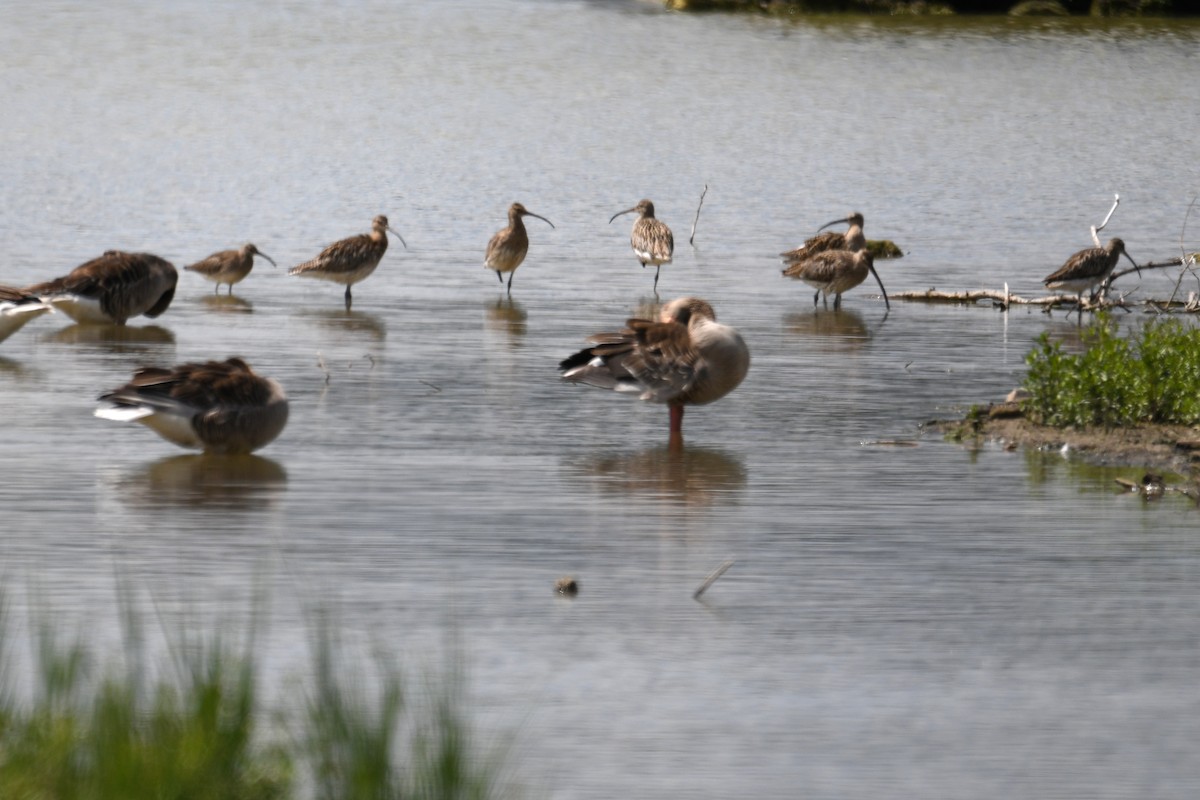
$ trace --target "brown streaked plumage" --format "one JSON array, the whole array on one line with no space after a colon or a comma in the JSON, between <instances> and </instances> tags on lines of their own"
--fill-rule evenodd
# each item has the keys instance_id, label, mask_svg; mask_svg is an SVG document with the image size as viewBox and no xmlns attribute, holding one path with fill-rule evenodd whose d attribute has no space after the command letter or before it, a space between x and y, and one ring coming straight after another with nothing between
<instances>
[{"instance_id":1,"label":"brown streaked plumage","mask_svg":"<svg viewBox=\"0 0 1200 800\"><path fill-rule=\"evenodd\" d=\"M554 229L554 225L548 219L529 211L521 203L513 202L508 209L508 226L494 234L488 243L485 256L485 268L496 272L499 280L503 283L502 273L510 272L507 289L511 294L511 284L515 271L525 258L528 250L529 242L527 232L522 220L522 216L530 216L543 220Z\"/></svg>"},{"instance_id":2,"label":"brown streaked plumage","mask_svg":"<svg viewBox=\"0 0 1200 800\"><path fill-rule=\"evenodd\" d=\"M817 290L814 296L814 306L824 292L826 305L829 292L835 294L834 309L840 308L842 293L860 285L869 273L874 276L881 289L886 306L890 311L890 303L882 283L873 265L873 258L867 250L863 249L854 252L843 250L829 250L795 263L782 271L785 276L801 280Z\"/></svg>"},{"instance_id":3,"label":"brown streaked plumage","mask_svg":"<svg viewBox=\"0 0 1200 800\"><path fill-rule=\"evenodd\" d=\"M37 297L16 288L0 285L0 342L4 341L36 316L52 311L52 307Z\"/></svg>"},{"instance_id":4,"label":"brown streaked plumage","mask_svg":"<svg viewBox=\"0 0 1200 800\"><path fill-rule=\"evenodd\" d=\"M247 243L240 248L221 251L213 254L200 261L185 267L186 271L191 271L216 284L214 294L219 293L220 284L229 284L228 294L232 295L232 286L246 278L252 269L255 254L261 256L270 262L273 266L277 266L275 261L268 255L258 250L254 243Z\"/></svg>"},{"instance_id":5,"label":"brown streaked plumage","mask_svg":"<svg viewBox=\"0 0 1200 800\"><path fill-rule=\"evenodd\" d=\"M835 224L846 223L850 226L845 233L831 232L819 233L805 241L800 247L780 254L785 263L793 264L811 257L819 253L831 250L847 250L853 252L866 248L866 240L863 232L864 218L860 212L852 212L847 217L829 222L821 226L818 231Z\"/></svg>"},{"instance_id":6,"label":"brown streaked plumage","mask_svg":"<svg viewBox=\"0 0 1200 800\"><path fill-rule=\"evenodd\" d=\"M1114 237L1103 247L1087 248L1072 255L1063 266L1042 281L1048 289L1077 292L1081 309L1082 307L1082 293L1094 286L1105 282L1114 269L1121 255L1126 257L1141 274L1138 265L1126 251L1123 240Z\"/></svg>"},{"instance_id":7,"label":"brown streaked plumage","mask_svg":"<svg viewBox=\"0 0 1200 800\"><path fill-rule=\"evenodd\" d=\"M610 224L618 217L625 214L635 212L639 213L639 218L634 224L631 234L631 246L644 269L649 263L656 266L654 289L656 294L661 265L672 261L674 244L672 232L666 224L655 218L654 204L648 199L642 199L636 206L617 213L610 218Z\"/></svg>"},{"instance_id":8,"label":"brown streaked plumage","mask_svg":"<svg viewBox=\"0 0 1200 800\"><path fill-rule=\"evenodd\" d=\"M352 285L365 279L375 270L388 247L387 231L394 233L406 249L406 244L400 234L389 226L386 215L378 215L372 221L371 233L353 236L336 242L328 246L315 258L291 268L288 274L330 281L345 285L345 304L348 311L352 302L351 289Z\"/></svg>"},{"instance_id":9,"label":"brown streaked plumage","mask_svg":"<svg viewBox=\"0 0 1200 800\"><path fill-rule=\"evenodd\" d=\"M244 454L259 449L274 440L285 427L288 417L288 399L279 383L255 374L244 360L235 357L226 360L184 364L169 368L144 368L137 371L129 383L100 397L107 405L96 410L95 416L118 421L136 421L149 427L165 439L179 446L221 454Z\"/></svg>"},{"instance_id":10,"label":"brown streaked plumage","mask_svg":"<svg viewBox=\"0 0 1200 800\"><path fill-rule=\"evenodd\" d=\"M164 259L151 254L111 250L81 265L64 277L29 287L24 291L38 296L79 323L111 323L123 326L129 318L141 315L154 318L166 311L173 299L178 277L175 267Z\"/></svg>"},{"instance_id":11,"label":"brown streaked plumage","mask_svg":"<svg viewBox=\"0 0 1200 800\"><path fill-rule=\"evenodd\" d=\"M673 437L681 435L684 406L712 403L729 393L742 382L750 366L749 349L736 329L718 322L710 303L695 297L683 297L664 304L657 321L636 318L627 320L625 329L617 332L596 334L587 339L594 344L560 362L560 369L565 380L637 395L644 400L669 404L670 410L670 431Z\"/></svg>"}]
</instances>

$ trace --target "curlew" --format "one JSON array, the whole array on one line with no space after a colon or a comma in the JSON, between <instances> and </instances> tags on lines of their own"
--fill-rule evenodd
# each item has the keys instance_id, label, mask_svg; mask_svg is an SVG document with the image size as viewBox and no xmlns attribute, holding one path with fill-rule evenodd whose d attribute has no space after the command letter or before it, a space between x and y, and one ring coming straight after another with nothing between
<instances>
[{"instance_id":1,"label":"curlew","mask_svg":"<svg viewBox=\"0 0 1200 800\"><path fill-rule=\"evenodd\" d=\"M524 260L528 251L529 241L522 217L530 216L543 220L554 229L554 225L548 219L529 211L521 203L513 202L508 209L508 226L494 234L487 245L484 265L486 269L495 271L501 283L505 283L501 273L509 273L507 291L511 294L511 282L517 268Z\"/></svg>"},{"instance_id":2,"label":"curlew","mask_svg":"<svg viewBox=\"0 0 1200 800\"><path fill-rule=\"evenodd\" d=\"M52 307L37 297L16 288L0 285L0 342L4 341L36 316L52 311Z\"/></svg>"},{"instance_id":3,"label":"curlew","mask_svg":"<svg viewBox=\"0 0 1200 800\"><path fill-rule=\"evenodd\" d=\"M94 412L97 417L124 422L136 421L150 428L163 438L179 446L217 454L246 454L267 445L281 433L288 419L288 400L279 382L257 375L241 358L230 358L223 362L188 363L170 368L144 368L137 371L129 383L100 397L106 404Z\"/></svg>"},{"instance_id":4,"label":"curlew","mask_svg":"<svg viewBox=\"0 0 1200 800\"><path fill-rule=\"evenodd\" d=\"M246 278L252 269L255 254L261 256L275 266L276 262L268 255L259 251L253 243L247 243L240 248L221 251L213 254L200 261L185 267L185 270L195 272L205 279L216 283L214 294L219 293L220 284L229 284L228 295L232 295L232 286Z\"/></svg>"},{"instance_id":5,"label":"curlew","mask_svg":"<svg viewBox=\"0 0 1200 800\"><path fill-rule=\"evenodd\" d=\"M649 264L656 266L654 289L656 295L661 265L672 261L674 244L672 232L666 224L655 218L654 204L648 199L642 199L636 206L617 213L610 218L610 224L618 217L625 214L635 212L639 213L639 218L634 224L631 234L631 246L644 269Z\"/></svg>"},{"instance_id":6,"label":"curlew","mask_svg":"<svg viewBox=\"0 0 1200 800\"><path fill-rule=\"evenodd\" d=\"M806 240L800 247L780 254L785 263L792 264L802 261L819 253L831 250L847 250L853 252L864 249L867 245L863 231L864 218L860 212L852 212L847 217L829 222L817 229L821 231L830 226L846 222L850 226L845 233L841 233L830 231L818 234Z\"/></svg>"},{"instance_id":7,"label":"curlew","mask_svg":"<svg viewBox=\"0 0 1200 800\"><path fill-rule=\"evenodd\" d=\"M1119 238L1114 237L1103 247L1094 247L1081 250L1070 257L1059 269L1043 280L1046 287L1052 290L1064 290L1077 292L1080 310L1082 307L1082 296L1083 292L1098 284L1105 284L1122 254L1133 264L1140 276L1140 268L1125 250L1124 242Z\"/></svg>"},{"instance_id":8,"label":"curlew","mask_svg":"<svg viewBox=\"0 0 1200 800\"><path fill-rule=\"evenodd\" d=\"M881 280L873 265L873 258L867 250L862 249L855 252L844 250L828 250L801 261L795 263L783 270L785 276L800 279L817 290L814 296L814 306L824 292L826 307L828 293L835 294L834 309L840 308L843 293L861 284L869 273L874 276L881 289L886 306L890 311L890 303Z\"/></svg>"},{"instance_id":9,"label":"curlew","mask_svg":"<svg viewBox=\"0 0 1200 800\"><path fill-rule=\"evenodd\" d=\"M108 323L124 325L129 318L140 315L155 318L165 312L173 299L178 277L175 267L160 257L150 254L109 250L102 255L79 266L63 277L26 288L25 292L38 296L79 323Z\"/></svg>"},{"instance_id":10,"label":"curlew","mask_svg":"<svg viewBox=\"0 0 1200 800\"><path fill-rule=\"evenodd\" d=\"M629 318L623 331L593 335L587 340L594 344L560 362L563 380L637 395L643 400L668 404L670 411L670 432L673 439L681 436L684 410L687 405L701 405L716 401L736 388L746 376L750 363L749 349L736 329L717 322L715 313L709 302L693 297L683 297L663 305L658 321Z\"/></svg>"},{"instance_id":11,"label":"curlew","mask_svg":"<svg viewBox=\"0 0 1200 800\"><path fill-rule=\"evenodd\" d=\"M345 297L346 310L350 309L352 301L351 289L352 285L365 279L375 270L388 247L386 232L390 230L407 247L401 235L394 229L390 227L386 216L378 215L372 221L371 233L353 236L336 242L328 246L315 258L291 268L288 274L335 282L346 286Z\"/></svg>"}]
</instances>

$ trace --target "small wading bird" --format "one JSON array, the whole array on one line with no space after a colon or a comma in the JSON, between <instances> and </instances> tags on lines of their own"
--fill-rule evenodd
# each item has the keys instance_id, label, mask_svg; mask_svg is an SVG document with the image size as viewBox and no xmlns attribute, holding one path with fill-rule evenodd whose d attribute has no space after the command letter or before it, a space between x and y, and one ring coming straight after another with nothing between
<instances>
[{"instance_id":1,"label":"small wading bird","mask_svg":"<svg viewBox=\"0 0 1200 800\"><path fill-rule=\"evenodd\" d=\"M38 296L79 323L112 323L123 326L129 318L141 315L154 318L166 311L173 299L178 277L175 267L160 257L150 254L110 250L76 268L66 276L26 288L25 292Z\"/></svg>"},{"instance_id":2,"label":"small wading bird","mask_svg":"<svg viewBox=\"0 0 1200 800\"><path fill-rule=\"evenodd\" d=\"M1105 284L1122 254L1128 259L1140 276L1140 268L1125 250L1124 242L1119 238L1114 237L1103 247L1094 247L1081 250L1070 257L1063 266L1042 281L1048 289L1057 291L1064 290L1078 293L1079 310L1082 310L1082 294L1097 284Z\"/></svg>"},{"instance_id":3,"label":"small wading bird","mask_svg":"<svg viewBox=\"0 0 1200 800\"><path fill-rule=\"evenodd\" d=\"M375 270L388 247L387 231L394 233L406 249L407 247L401 235L394 229L390 227L386 216L378 215L373 219L371 232L350 237L336 242L326 247L316 258L291 268L288 274L329 281L345 285L345 305L347 310L351 309L352 300L351 289L352 285L365 279Z\"/></svg>"},{"instance_id":4,"label":"small wading bird","mask_svg":"<svg viewBox=\"0 0 1200 800\"><path fill-rule=\"evenodd\" d=\"M52 310L51 306L34 296L16 288L0 285L0 343L17 331L33 318Z\"/></svg>"},{"instance_id":5,"label":"small wading bird","mask_svg":"<svg viewBox=\"0 0 1200 800\"><path fill-rule=\"evenodd\" d=\"M866 242L863 230L864 218L860 212L853 212L845 218L832 221L821 226L818 231L835 224L846 223L850 226L844 234L831 231L818 234L806 240L800 247L780 254L785 263L792 264L806 259L819 253L831 250L846 250L854 252L866 248Z\"/></svg>"},{"instance_id":6,"label":"small wading bird","mask_svg":"<svg viewBox=\"0 0 1200 800\"><path fill-rule=\"evenodd\" d=\"M163 438L179 446L217 454L246 454L270 444L285 427L288 417L288 400L279 382L256 375L241 358L230 358L223 362L189 363L169 368L144 368L137 371L129 383L100 397L107 405L95 410L95 416L116 421L136 421L150 428Z\"/></svg>"},{"instance_id":7,"label":"small wading bird","mask_svg":"<svg viewBox=\"0 0 1200 800\"><path fill-rule=\"evenodd\" d=\"M484 265L486 269L495 271L501 283L505 283L501 273L509 273L507 289L511 294L511 282L517 268L524 260L528 251L529 241L522 217L530 216L543 220L553 228L555 227L548 219L529 211L520 203L513 202L508 211L508 226L494 234L487 245Z\"/></svg>"},{"instance_id":8,"label":"small wading bird","mask_svg":"<svg viewBox=\"0 0 1200 800\"><path fill-rule=\"evenodd\" d=\"M634 224L631 234L631 246L644 269L649 264L656 266L654 289L656 294L661 265L672 261L674 244L672 232L666 224L655 218L654 204L648 199L643 199L635 206L613 215L610 219L610 224L618 217L628 213L637 212L640 216Z\"/></svg>"},{"instance_id":9,"label":"small wading bird","mask_svg":"<svg viewBox=\"0 0 1200 800\"><path fill-rule=\"evenodd\" d=\"M229 284L229 295L232 295L232 286L246 278L253 268L254 255L259 255L276 267L276 262L268 255L259 251L253 243L247 243L240 248L221 251L213 254L200 261L185 267L185 271L191 271L216 284L214 294L218 294L220 285Z\"/></svg>"},{"instance_id":10,"label":"small wading bird","mask_svg":"<svg viewBox=\"0 0 1200 800\"><path fill-rule=\"evenodd\" d=\"M715 312L707 301L693 297L683 297L663 305L658 321L637 318L626 320L627 329L617 332L595 334L587 339L594 344L559 363L564 380L637 395L643 400L668 404L670 411L670 432L673 440L681 436L685 406L707 404L719 399L737 387L746 376L750 363L749 349L736 329L717 322Z\"/></svg>"},{"instance_id":11,"label":"small wading bird","mask_svg":"<svg viewBox=\"0 0 1200 800\"><path fill-rule=\"evenodd\" d=\"M860 285L869 273L874 276L882 292L886 307L890 310L890 303L882 282L873 266L873 258L867 250L863 249L856 252L845 250L830 250L819 253L809 258L795 263L783 270L783 275L803 281L817 290L814 296L814 307L820 295L825 294L825 305L828 306L827 295L831 293L835 294L834 309L840 309L842 293Z\"/></svg>"}]
</instances>

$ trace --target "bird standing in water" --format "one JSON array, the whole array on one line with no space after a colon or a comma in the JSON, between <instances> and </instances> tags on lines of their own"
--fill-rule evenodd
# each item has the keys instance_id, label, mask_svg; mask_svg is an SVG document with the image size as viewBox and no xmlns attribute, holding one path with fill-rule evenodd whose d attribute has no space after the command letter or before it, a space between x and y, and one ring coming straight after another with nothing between
<instances>
[{"instance_id":1,"label":"bird standing in water","mask_svg":"<svg viewBox=\"0 0 1200 800\"><path fill-rule=\"evenodd\" d=\"M508 211L508 226L494 234L488 243L485 256L485 268L495 271L501 283L505 283L501 273L509 273L507 291L511 294L511 282L517 268L524 260L528 251L529 241L522 217L531 216L543 220L554 229L554 225L548 219L529 211L521 203L513 202Z\"/></svg>"},{"instance_id":2,"label":"bird standing in water","mask_svg":"<svg viewBox=\"0 0 1200 800\"><path fill-rule=\"evenodd\" d=\"M387 216L379 215L373 219L371 232L350 237L336 242L328 246L315 258L291 268L288 274L325 280L345 285L345 306L349 312L352 302L351 285L363 280L373 273L388 247L387 231L394 233L406 249L406 244L400 234L389 226Z\"/></svg>"},{"instance_id":3,"label":"bird standing in water","mask_svg":"<svg viewBox=\"0 0 1200 800\"><path fill-rule=\"evenodd\" d=\"M864 218L860 212L853 212L845 218L832 221L821 226L817 231L822 231L829 226L841 223L848 223L850 227L843 233L830 231L818 234L806 240L800 247L780 254L785 263L793 264L811 257L819 253L831 250L847 250L854 252L866 248L866 242L863 230Z\"/></svg>"},{"instance_id":4,"label":"bird standing in water","mask_svg":"<svg viewBox=\"0 0 1200 800\"><path fill-rule=\"evenodd\" d=\"M1114 237L1103 247L1093 247L1082 250L1074 254L1056 271L1044 279L1043 283L1051 290L1064 290L1077 292L1080 310L1082 310L1082 294L1097 284L1104 284L1108 279L1122 254L1128 259L1140 276L1140 268L1126 251L1123 240Z\"/></svg>"},{"instance_id":5,"label":"bird standing in water","mask_svg":"<svg viewBox=\"0 0 1200 800\"><path fill-rule=\"evenodd\" d=\"M82 264L63 277L26 288L26 293L38 296L79 323L92 323L124 325L129 318L140 315L154 318L165 312L173 299L178 277L175 267L160 257L150 254L109 250L102 255Z\"/></svg>"},{"instance_id":6,"label":"bird standing in water","mask_svg":"<svg viewBox=\"0 0 1200 800\"><path fill-rule=\"evenodd\" d=\"M246 278L252 269L255 254L261 256L275 266L276 262L268 255L259 251L253 243L247 243L240 248L221 251L213 254L200 261L184 267L186 271L191 271L216 284L214 294L218 294L220 285L229 284L229 295L232 295L232 286Z\"/></svg>"},{"instance_id":7,"label":"bird standing in water","mask_svg":"<svg viewBox=\"0 0 1200 800\"><path fill-rule=\"evenodd\" d=\"M644 269L649 264L656 266L654 289L656 295L661 265L672 261L674 244L672 232L666 224L655 218L654 204L648 199L643 199L635 206L613 215L610 219L610 224L618 217L628 213L637 212L639 216L632 229L631 236L631 246Z\"/></svg>"},{"instance_id":8,"label":"bird standing in water","mask_svg":"<svg viewBox=\"0 0 1200 800\"><path fill-rule=\"evenodd\" d=\"M814 295L814 307L823 292L826 300L829 293L835 293L834 309L840 309L842 293L860 285L869 273L874 276L883 294L886 306L890 311L890 303L880 278L873 265L873 258L867 250L863 249L856 252L845 250L828 250L794 263L782 271L785 276L801 280L818 290Z\"/></svg>"}]
</instances>

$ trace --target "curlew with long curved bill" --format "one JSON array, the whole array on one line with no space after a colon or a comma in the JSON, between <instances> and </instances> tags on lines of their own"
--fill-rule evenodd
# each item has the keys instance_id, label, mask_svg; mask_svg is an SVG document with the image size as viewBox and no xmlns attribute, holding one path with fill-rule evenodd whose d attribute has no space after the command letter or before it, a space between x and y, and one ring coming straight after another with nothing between
<instances>
[{"instance_id":1,"label":"curlew with long curved bill","mask_svg":"<svg viewBox=\"0 0 1200 800\"><path fill-rule=\"evenodd\" d=\"M184 364L169 368L144 368L137 371L129 383L100 397L106 404L94 412L96 417L125 422L138 422L150 428L163 438L182 447L218 454L246 454L267 445L281 433L288 419L288 400L279 382L255 374L244 360L235 357L226 360Z\"/></svg>"},{"instance_id":2,"label":"curlew with long curved bill","mask_svg":"<svg viewBox=\"0 0 1200 800\"><path fill-rule=\"evenodd\" d=\"M529 241L522 217L530 216L543 220L554 229L554 225L548 219L529 211L521 203L513 202L508 209L508 226L494 234L487 245L484 265L486 269L495 271L501 283L505 283L502 273L509 273L507 291L511 294L511 282L517 268L524 260L528 251Z\"/></svg>"},{"instance_id":3,"label":"curlew with long curved bill","mask_svg":"<svg viewBox=\"0 0 1200 800\"><path fill-rule=\"evenodd\" d=\"M890 310L890 302L880 278L873 265L873 258L867 250L862 249L855 252L844 250L828 250L793 264L782 271L784 276L801 280L815 288L814 303L824 294L826 308L828 304L827 297L829 293L835 294L834 309L840 309L842 293L861 285L868 273L874 276L882 292L886 307Z\"/></svg>"},{"instance_id":4,"label":"curlew with long curved bill","mask_svg":"<svg viewBox=\"0 0 1200 800\"><path fill-rule=\"evenodd\" d=\"M79 323L91 323L124 325L129 318L142 315L155 319L167 310L174 296L178 275L174 265L159 257L151 254L109 250L102 255L79 266L63 277L26 288L25 292L38 296Z\"/></svg>"},{"instance_id":5,"label":"curlew with long curved bill","mask_svg":"<svg viewBox=\"0 0 1200 800\"><path fill-rule=\"evenodd\" d=\"M372 229L370 233L353 236L336 242L328 246L315 258L291 268L287 274L335 282L346 286L345 297L346 310L350 310L352 301L351 289L352 285L365 279L375 270L388 247L387 231L394 233L405 248L408 248L401 235L394 229L390 227L386 216L378 215L372 221Z\"/></svg>"},{"instance_id":6,"label":"curlew with long curved bill","mask_svg":"<svg viewBox=\"0 0 1200 800\"><path fill-rule=\"evenodd\" d=\"M0 285L0 343L15 333L33 318L52 311L52 307L37 297L16 288Z\"/></svg>"},{"instance_id":7,"label":"curlew with long curved bill","mask_svg":"<svg viewBox=\"0 0 1200 800\"><path fill-rule=\"evenodd\" d=\"M749 349L736 329L717 322L715 312L709 303L697 297L684 297L671 301L662 307L658 321L636 318L627 320L625 329L617 332L595 334L587 339L593 344L559 363L563 380L638 395L642 400L667 404L670 409L670 433L673 440L681 436L684 410L687 405L701 405L716 401L736 388L746 376L750 363Z\"/></svg>"},{"instance_id":8,"label":"curlew with long curved bill","mask_svg":"<svg viewBox=\"0 0 1200 800\"><path fill-rule=\"evenodd\" d=\"M792 264L802 261L819 253L834 250L847 250L853 252L866 248L866 241L863 230L864 218L860 212L853 212L847 217L829 222L821 226L817 231L821 231L830 226L842 223L849 223L849 228L843 233L831 231L820 233L806 240L800 247L780 254L785 263Z\"/></svg>"},{"instance_id":9,"label":"curlew with long curved bill","mask_svg":"<svg viewBox=\"0 0 1200 800\"><path fill-rule=\"evenodd\" d=\"M666 224L655 218L654 204L648 199L643 199L635 206L613 215L610 219L610 224L618 217L628 213L637 212L639 216L632 229L631 236L631 246L644 269L649 264L656 266L654 289L656 295L661 265L672 262L674 244L672 232Z\"/></svg>"},{"instance_id":10,"label":"curlew with long curved bill","mask_svg":"<svg viewBox=\"0 0 1200 800\"><path fill-rule=\"evenodd\" d=\"M228 295L232 295L232 286L246 278L252 269L255 255L261 256L275 266L276 262L268 255L258 250L254 244L248 243L239 248L221 251L213 254L200 261L184 267L186 271L191 271L216 284L214 294L218 294L221 283L229 285Z\"/></svg>"},{"instance_id":11,"label":"curlew with long curved bill","mask_svg":"<svg viewBox=\"0 0 1200 800\"><path fill-rule=\"evenodd\" d=\"M1082 294L1096 285L1106 283L1122 254L1134 265L1140 277L1140 268L1126 251L1123 240L1114 237L1103 247L1093 247L1082 250L1072 255L1059 269L1043 280L1046 287L1052 290L1065 290L1078 293L1079 308L1082 309Z\"/></svg>"}]
</instances>

